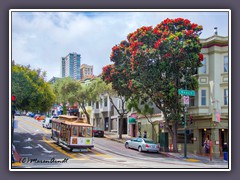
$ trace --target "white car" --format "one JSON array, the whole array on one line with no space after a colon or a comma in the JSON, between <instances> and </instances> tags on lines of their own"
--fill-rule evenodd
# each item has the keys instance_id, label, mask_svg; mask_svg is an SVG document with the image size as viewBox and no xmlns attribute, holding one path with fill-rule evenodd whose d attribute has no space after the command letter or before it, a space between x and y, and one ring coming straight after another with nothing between
<instances>
[{"instance_id":1,"label":"white car","mask_svg":"<svg viewBox=\"0 0 240 180\"><path fill-rule=\"evenodd\" d=\"M159 144L156 144L152 139L140 138L132 138L134 139L127 140L125 143L125 147L127 148L131 148L136 149L140 152L144 151L153 152L158 152L160 148Z\"/></svg>"},{"instance_id":2,"label":"white car","mask_svg":"<svg viewBox=\"0 0 240 180\"><path fill-rule=\"evenodd\" d=\"M50 118L45 118L47 119L43 120L43 125L42 123L43 128L51 129L52 127L52 119Z\"/></svg>"}]
</instances>

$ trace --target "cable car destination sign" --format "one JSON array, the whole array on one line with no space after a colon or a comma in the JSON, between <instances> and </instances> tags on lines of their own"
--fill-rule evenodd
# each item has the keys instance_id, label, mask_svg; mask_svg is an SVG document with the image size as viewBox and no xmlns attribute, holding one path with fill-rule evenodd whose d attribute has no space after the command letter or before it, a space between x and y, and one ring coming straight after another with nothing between
<instances>
[{"instance_id":1,"label":"cable car destination sign","mask_svg":"<svg viewBox=\"0 0 240 180\"><path fill-rule=\"evenodd\" d=\"M195 91L194 90L190 90L178 89L178 93L179 95L188 96L195 96Z\"/></svg>"}]
</instances>

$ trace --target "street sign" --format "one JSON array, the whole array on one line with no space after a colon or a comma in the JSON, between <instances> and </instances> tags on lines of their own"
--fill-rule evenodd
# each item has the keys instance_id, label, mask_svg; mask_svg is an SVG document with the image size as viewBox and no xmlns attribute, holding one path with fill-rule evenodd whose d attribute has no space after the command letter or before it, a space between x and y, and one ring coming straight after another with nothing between
<instances>
[{"instance_id":1,"label":"street sign","mask_svg":"<svg viewBox=\"0 0 240 180\"><path fill-rule=\"evenodd\" d=\"M186 96L195 96L195 91L193 90L188 90L178 89L178 94Z\"/></svg>"},{"instance_id":2,"label":"street sign","mask_svg":"<svg viewBox=\"0 0 240 180\"><path fill-rule=\"evenodd\" d=\"M184 103L185 105L189 105L189 96L184 96L183 99L184 99Z\"/></svg>"}]
</instances>

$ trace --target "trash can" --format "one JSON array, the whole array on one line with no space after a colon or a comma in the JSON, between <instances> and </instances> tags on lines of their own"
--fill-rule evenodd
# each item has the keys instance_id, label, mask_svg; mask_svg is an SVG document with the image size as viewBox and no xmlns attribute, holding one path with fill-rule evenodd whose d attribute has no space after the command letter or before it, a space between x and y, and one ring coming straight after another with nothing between
<instances>
[{"instance_id":1,"label":"trash can","mask_svg":"<svg viewBox=\"0 0 240 180\"><path fill-rule=\"evenodd\" d=\"M223 152L224 160L227 161L228 161L228 146L226 142L223 144Z\"/></svg>"},{"instance_id":2,"label":"trash can","mask_svg":"<svg viewBox=\"0 0 240 180\"><path fill-rule=\"evenodd\" d=\"M228 152L223 152L225 162L226 161L228 161Z\"/></svg>"}]
</instances>

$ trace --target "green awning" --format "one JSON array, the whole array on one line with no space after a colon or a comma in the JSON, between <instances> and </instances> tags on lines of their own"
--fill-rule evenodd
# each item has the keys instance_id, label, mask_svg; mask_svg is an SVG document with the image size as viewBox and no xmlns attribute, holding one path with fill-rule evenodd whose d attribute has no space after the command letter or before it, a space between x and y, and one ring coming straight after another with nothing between
<instances>
[{"instance_id":1,"label":"green awning","mask_svg":"<svg viewBox=\"0 0 240 180\"><path fill-rule=\"evenodd\" d=\"M129 124L135 124L136 123L136 119L131 117L130 119L129 117Z\"/></svg>"}]
</instances>

